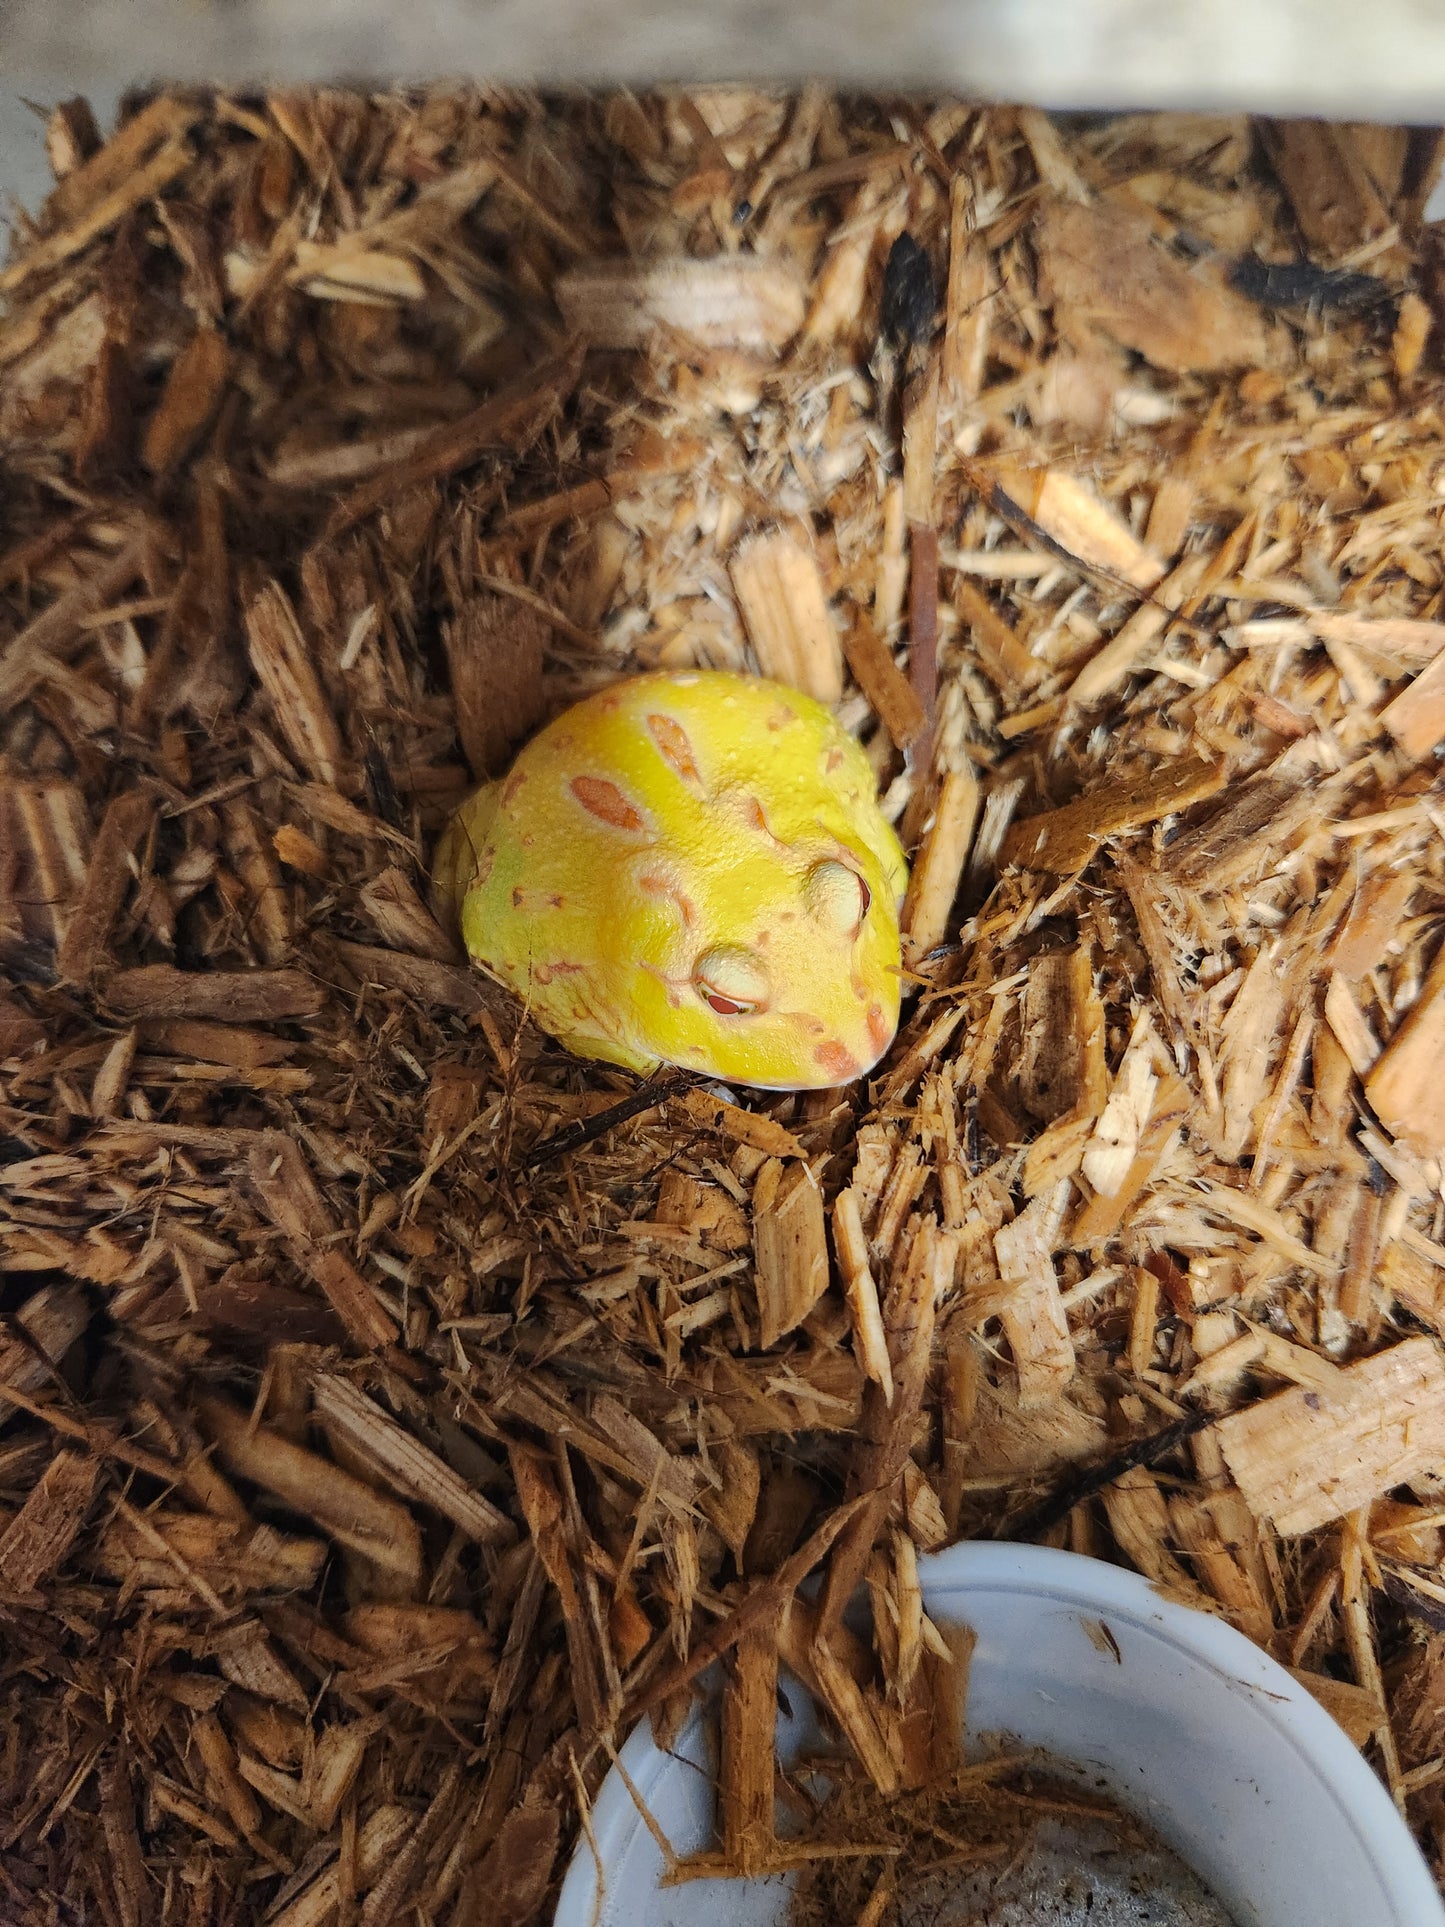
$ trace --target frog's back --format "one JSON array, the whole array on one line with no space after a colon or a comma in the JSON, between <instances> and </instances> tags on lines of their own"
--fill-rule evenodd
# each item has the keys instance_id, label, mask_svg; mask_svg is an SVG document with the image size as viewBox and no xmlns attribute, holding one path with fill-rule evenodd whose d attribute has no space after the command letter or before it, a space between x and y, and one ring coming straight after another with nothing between
<instances>
[{"instance_id":1,"label":"frog's back","mask_svg":"<svg viewBox=\"0 0 1445 1927\"><path fill-rule=\"evenodd\" d=\"M720 798L750 796L758 801L772 837L782 843L803 843L816 835L820 820L831 834L864 839L901 898L907 867L895 836L877 809L874 772L859 742L841 727L831 711L813 698L772 681L721 671L661 672L632 678L595 698L611 721L606 733L620 760L635 760L639 779L660 807L684 818L708 811Z\"/></svg>"}]
</instances>

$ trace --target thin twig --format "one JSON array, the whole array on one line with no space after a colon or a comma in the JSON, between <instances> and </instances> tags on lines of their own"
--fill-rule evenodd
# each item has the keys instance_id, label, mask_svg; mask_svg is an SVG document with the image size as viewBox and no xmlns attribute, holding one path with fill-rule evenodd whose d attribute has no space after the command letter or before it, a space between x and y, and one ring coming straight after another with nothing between
<instances>
[{"instance_id":1,"label":"thin twig","mask_svg":"<svg viewBox=\"0 0 1445 1927\"><path fill-rule=\"evenodd\" d=\"M1076 1505L1098 1494L1130 1469L1153 1465L1212 1423L1216 1414L1201 1410L1135 1442L1064 1484L1059 1490L1016 1519L1001 1521L996 1536L1017 1540L1036 1538L1066 1518Z\"/></svg>"},{"instance_id":2,"label":"thin twig","mask_svg":"<svg viewBox=\"0 0 1445 1927\"><path fill-rule=\"evenodd\" d=\"M700 1074L686 1069L669 1069L654 1073L634 1091L617 1103L550 1136L534 1147L522 1161L521 1169L530 1171L568 1155L598 1138L614 1127L649 1111L703 1082Z\"/></svg>"}]
</instances>

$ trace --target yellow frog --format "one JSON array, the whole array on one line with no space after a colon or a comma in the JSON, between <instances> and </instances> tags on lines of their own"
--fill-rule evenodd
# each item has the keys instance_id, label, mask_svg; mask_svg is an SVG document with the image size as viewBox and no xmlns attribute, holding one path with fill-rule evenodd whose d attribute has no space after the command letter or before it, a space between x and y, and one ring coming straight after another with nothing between
<instances>
[{"instance_id":1,"label":"yellow frog","mask_svg":"<svg viewBox=\"0 0 1445 1927\"><path fill-rule=\"evenodd\" d=\"M901 990L899 910L908 874L900 844L878 808L873 771L861 747L819 702L774 682L721 671L645 674L614 684L563 712L527 745L504 780L485 786L456 813L438 847L433 875L440 898L456 907L470 958L517 993L538 1023L571 1051L646 1073L666 1064L765 1089L824 1088L852 1081L876 1064L896 1034Z\"/></svg>"}]
</instances>

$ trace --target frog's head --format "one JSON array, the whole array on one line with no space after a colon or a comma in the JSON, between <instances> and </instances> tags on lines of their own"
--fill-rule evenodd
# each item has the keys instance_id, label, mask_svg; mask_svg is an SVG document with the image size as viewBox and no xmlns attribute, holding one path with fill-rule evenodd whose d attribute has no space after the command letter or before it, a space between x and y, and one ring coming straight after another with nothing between
<instances>
[{"instance_id":1,"label":"frog's head","mask_svg":"<svg viewBox=\"0 0 1445 1927\"><path fill-rule=\"evenodd\" d=\"M725 860L680 867L653 851L640 881L658 909L638 947L640 983L632 1002L635 1035L666 1061L730 1081L777 1089L825 1088L849 1083L875 1066L892 1041L898 1024L901 990L897 866L873 851L828 838L809 847L764 848L734 844Z\"/></svg>"}]
</instances>

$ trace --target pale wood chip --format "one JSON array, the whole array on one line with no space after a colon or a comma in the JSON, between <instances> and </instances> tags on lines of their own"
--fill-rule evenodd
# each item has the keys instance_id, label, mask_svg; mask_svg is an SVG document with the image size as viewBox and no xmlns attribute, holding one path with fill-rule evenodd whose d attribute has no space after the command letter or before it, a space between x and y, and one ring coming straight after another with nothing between
<instances>
[{"instance_id":1,"label":"pale wood chip","mask_svg":"<svg viewBox=\"0 0 1445 1927\"><path fill-rule=\"evenodd\" d=\"M362 887L358 898L389 949L452 964L460 958L459 948L427 907L411 878L398 865L390 865Z\"/></svg>"},{"instance_id":2,"label":"pale wood chip","mask_svg":"<svg viewBox=\"0 0 1445 1927\"><path fill-rule=\"evenodd\" d=\"M745 1630L730 1660L722 1697L718 1800L724 1854L742 1877L753 1876L764 1866L774 1845L775 1750L774 1741L777 1714L778 1646L776 1625L765 1619Z\"/></svg>"},{"instance_id":3,"label":"pale wood chip","mask_svg":"<svg viewBox=\"0 0 1445 1927\"><path fill-rule=\"evenodd\" d=\"M56 956L57 971L62 980L79 985L87 984L105 960L115 921L134 879L129 863L155 821L156 802L146 790L129 790L115 797L108 806L92 845L84 882Z\"/></svg>"},{"instance_id":4,"label":"pale wood chip","mask_svg":"<svg viewBox=\"0 0 1445 1927\"><path fill-rule=\"evenodd\" d=\"M1229 1163L1239 1159L1253 1140L1256 1113L1269 1088L1274 1053L1285 1012L1286 986L1279 964L1278 944L1267 942L1261 945L1246 973L1223 1023L1220 1055L1222 1111L1220 1153Z\"/></svg>"},{"instance_id":5,"label":"pale wood chip","mask_svg":"<svg viewBox=\"0 0 1445 1927\"><path fill-rule=\"evenodd\" d=\"M377 946L338 941L335 953L358 980L403 993L425 1006L454 1011L464 1016L487 1010L512 1014L516 1008L507 995L474 970L458 964Z\"/></svg>"},{"instance_id":6,"label":"pale wood chip","mask_svg":"<svg viewBox=\"0 0 1445 1927\"><path fill-rule=\"evenodd\" d=\"M338 782L345 754L336 718L324 694L315 664L289 597L279 583L272 581L247 606L244 617L252 664L268 696L278 724L301 768L321 782L333 786Z\"/></svg>"},{"instance_id":7,"label":"pale wood chip","mask_svg":"<svg viewBox=\"0 0 1445 1927\"><path fill-rule=\"evenodd\" d=\"M184 972L167 965L148 965L112 973L103 981L104 1002L126 1017L163 1019L195 1018L240 1024L308 1018L318 1014L325 1001L325 988L306 973L293 969L275 970Z\"/></svg>"},{"instance_id":8,"label":"pale wood chip","mask_svg":"<svg viewBox=\"0 0 1445 1927\"><path fill-rule=\"evenodd\" d=\"M1445 1365L1436 1339L1421 1337L1404 1341L1343 1370L1334 1384L1299 1387L1219 1420L1214 1429L1230 1470L1254 1513L1287 1537L1314 1530L1427 1471L1437 1473L1445 1466Z\"/></svg>"},{"instance_id":9,"label":"pale wood chip","mask_svg":"<svg viewBox=\"0 0 1445 1927\"><path fill-rule=\"evenodd\" d=\"M921 848L912 866L901 918L904 935L904 962L915 964L943 941L971 848L980 806L980 785L970 769L951 771L944 778Z\"/></svg>"},{"instance_id":10,"label":"pale wood chip","mask_svg":"<svg viewBox=\"0 0 1445 1927\"><path fill-rule=\"evenodd\" d=\"M954 583L951 594L954 607L968 628L973 648L977 651L980 667L1007 697L1025 691L1043 672L1043 665L1031 655L1016 633L972 582L961 576Z\"/></svg>"},{"instance_id":11,"label":"pale wood chip","mask_svg":"<svg viewBox=\"0 0 1445 1927\"><path fill-rule=\"evenodd\" d=\"M1325 1018L1351 1068L1358 1077L1367 1078L1380 1055L1380 1045L1346 978L1338 972L1332 972L1326 990L1324 1005Z\"/></svg>"},{"instance_id":12,"label":"pale wood chip","mask_svg":"<svg viewBox=\"0 0 1445 1927\"><path fill-rule=\"evenodd\" d=\"M1384 232L1392 221L1387 196L1398 191L1404 158L1404 130L1382 127L1376 130L1313 119L1260 121L1259 128L1265 151L1287 194L1308 246L1319 249L1326 261L1337 259ZM1379 141L1395 146L1392 183L1383 191L1370 162L1380 165Z\"/></svg>"},{"instance_id":13,"label":"pale wood chip","mask_svg":"<svg viewBox=\"0 0 1445 1927\"><path fill-rule=\"evenodd\" d=\"M262 1818L260 1806L238 1770L235 1750L220 1721L213 1711L202 1715L193 1725L192 1734L212 1800L224 1807L233 1824L244 1837L252 1837L258 1832Z\"/></svg>"},{"instance_id":14,"label":"pale wood chip","mask_svg":"<svg viewBox=\"0 0 1445 1927\"><path fill-rule=\"evenodd\" d=\"M849 1476L849 1492L864 1496L865 1504L844 1527L830 1558L816 1644L826 1641L830 1629L838 1625L864 1573L875 1542L887 1516L892 1490L902 1471L926 1383L938 1302L951 1284L957 1251L956 1234L941 1230L933 1218L915 1221L900 1274L883 1305L894 1391L891 1403L878 1385L870 1385L865 1396L862 1427Z\"/></svg>"},{"instance_id":15,"label":"pale wood chip","mask_svg":"<svg viewBox=\"0 0 1445 1927\"><path fill-rule=\"evenodd\" d=\"M1393 737L1405 755L1414 761L1423 761L1445 738L1445 655L1436 654L1428 664L1380 713L1379 722Z\"/></svg>"},{"instance_id":16,"label":"pale wood chip","mask_svg":"<svg viewBox=\"0 0 1445 1927\"><path fill-rule=\"evenodd\" d=\"M314 1278L353 1340L366 1349L392 1345L399 1335L395 1323L333 1240L334 1222L320 1194L303 1151L292 1140L277 1133L266 1133L252 1146L248 1161L249 1180L265 1210L287 1239L297 1261Z\"/></svg>"},{"instance_id":17,"label":"pale wood chip","mask_svg":"<svg viewBox=\"0 0 1445 1927\"><path fill-rule=\"evenodd\" d=\"M1192 556L1185 558L1124 623L1120 629L1079 672L1065 693L1068 703L1083 706L1100 700L1139 667L1169 626L1174 613L1190 603L1208 568L1207 558Z\"/></svg>"},{"instance_id":18,"label":"pale wood chip","mask_svg":"<svg viewBox=\"0 0 1445 1927\"><path fill-rule=\"evenodd\" d=\"M118 184L98 197L69 226L61 228L27 250L0 274L0 292L9 292L71 258L145 202L159 195L196 161L195 149L177 137L121 178ZM66 186L72 186L80 177L76 174Z\"/></svg>"},{"instance_id":19,"label":"pale wood chip","mask_svg":"<svg viewBox=\"0 0 1445 1927\"><path fill-rule=\"evenodd\" d=\"M564 1501L544 1455L532 1448L513 1445L509 1454L519 1499L533 1543L559 1599L573 1676L571 1685L583 1731L595 1731L603 1724L605 1704L601 1657L598 1647L598 1631L587 1615L563 1525Z\"/></svg>"},{"instance_id":20,"label":"pale wood chip","mask_svg":"<svg viewBox=\"0 0 1445 1927\"><path fill-rule=\"evenodd\" d=\"M842 697L842 643L815 555L784 529L749 537L736 551L730 563L731 578L746 629L764 675L800 690L827 704Z\"/></svg>"},{"instance_id":21,"label":"pale wood chip","mask_svg":"<svg viewBox=\"0 0 1445 1927\"><path fill-rule=\"evenodd\" d=\"M838 1193L833 1212L833 1237L852 1324L855 1352L865 1376L879 1385L886 1403L891 1405L893 1396L892 1370L877 1288L870 1265L868 1243L863 1230L856 1193L850 1187Z\"/></svg>"},{"instance_id":22,"label":"pale wood chip","mask_svg":"<svg viewBox=\"0 0 1445 1927\"><path fill-rule=\"evenodd\" d=\"M1364 1075L1366 1096L1381 1122L1409 1145L1436 1158L1445 1152L1445 1079L1440 1072L1445 1059L1445 959L1438 960L1393 1038L1373 1066L1351 1062ZM1350 1045L1341 1037L1348 1055Z\"/></svg>"},{"instance_id":23,"label":"pale wood chip","mask_svg":"<svg viewBox=\"0 0 1445 1927\"><path fill-rule=\"evenodd\" d=\"M1081 479L1063 468L1031 469L1002 456L966 465L970 479L987 492L998 491L1065 555L1145 592L1154 589L1165 573L1165 566L1138 538L1115 510Z\"/></svg>"},{"instance_id":24,"label":"pale wood chip","mask_svg":"<svg viewBox=\"0 0 1445 1927\"><path fill-rule=\"evenodd\" d=\"M624 1455L632 1469L632 1476L646 1488L654 1490L664 1504L681 1514L689 1511L698 1494L700 1467L668 1450L649 1428L615 1399L604 1393L593 1399L590 1409L591 1420ZM578 1439L578 1449L587 1452L586 1439Z\"/></svg>"},{"instance_id":25,"label":"pale wood chip","mask_svg":"<svg viewBox=\"0 0 1445 1927\"><path fill-rule=\"evenodd\" d=\"M1021 1407L1026 1410L1050 1404L1068 1384L1075 1372L1075 1355L1053 1262L1053 1249L1069 1188L1066 1183L1034 1200L1018 1217L995 1232L993 1242L1003 1287L997 1307L1019 1376Z\"/></svg>"},{"instance_id":26,"label":"pale wood chip","mask_svg":"<svg viewBox=\"0 0 1445 1927\"><path fill-rule=\"evenodd\" d=\"M764 1351L803 1322L828 1286L828 1266L824 1212L821 1188L806 1162L782 1163L774 1158L763 1166L756 1181L753 1203L753 1232L760 1327L759 1342Z\"/></svg>"},{"instance_id":27,"label":"pale wood chip","mask_svg":"<svg viewBox=\"0 0 1445 1927\"><path fill-rule=\"evenodd\" d=\"M412 1807L391 1801L378 1806L357 1829L354 1870L364 1887L371 1887L415 1829L416 1813ZM272 1918L271 1927L329 1927L337 1918L344 1899L342 1867L335 1860L312 1877L307 1885Z\"/></svg>"},{"instance_id":28,"label":"pale wood chip","mask_svg":"<svg viewBox=\"0 0 1445 1927\"><path fill-rule=\"evenodd\" d=\"M692 1090L671 1101L697 1125L717 1132L737 1143L748 1146L771 1158L804 1158L807 1152L797 1136L768 1116L731 1103L704 1090Z\"/></svg>"},{"instance_id":29,"label":"pale wood chip","mask_svg":"<svg viewBox=\"0 0 1445 1927\"><path fill-rule=\"evenodd\" d=\"M311 1700L291 1667L282 1658L275 1643L259 1619L249 1616L220 1626L209 1638L198 1640L199 1656L214 1657L224 1679L259 1699L273 1703L306 1716Z\"/></svg>"},{"instance_id":30,"label":"pale wood chip","mask_svg":"<svg viewBox=\"0 0 1445 1927\"><path fill-rule=\"evenodd\" d=\"M1210 1601L1168 1548L1170 1521L1168 1504L1154 1476L1144 1467L1131 1467L1105 1488L1102 1497L1111 1532L1124 1552L1143 1574L1175 1597L1197 1608L1206 1608Z\"/></svg>"},{"instance_id":31,"label":"pale wood chip","mask_svg":"<svg viewBox=\"0 0 1445 1927\"><path fill-rule=\"evenodd\" d=\"M100 1468L97 1460L63 1449L56 1453L20 1510L0 1534L0 1583L13 1593L29 1594L65 1559L80 1528L93 1495Z\"/></svg>"},{"instance_id":32,"label":"pale wood chip","mask_svg":"<svg viewBox=\"0 0 1445 1927\"><path fill-rule=\"evenodd\" d=\"M1091 1138L1081 1157L1082 1171L1099 1197L1112 1198L1119 1194L1139 1153L1141 1139L1152 1112L1159 1081L1155 1066L1159 1047L1147 1009L1139 1012L1118 1070L1112 1082L1106 1104L1093 1127Z\"/></svg>"},{"instance_id":33,"label":"pale wood chip","mask_svg":"<svg viewBox=\"0 0 1445 1927\"><path fill-rule=\"evenodd\" d=\"M423 299L427 283L416 263L408 257L359 244L359 238L340 243L297 241L294 264L286 278L306 293L322 299L371 303L384 307Z\"/></svg>"},{"instance_id":34,"label":"pale wood chip","mask_svg":"<svg viewBox=\"0 0 1445 1927\"><path fill-rule=\"evenodd\" d=\"M412 1498L440 1512L477 1544L490 1545L510 1542L517 1534L511 1521L423 1443L347 1380L323 1373L313 1380L313 1396L318 1416L363 1459L373 1462L381 1476Z\"/></svg>"},{"instance_id":35,"label":"pale wood chip","mask_svg":"<svg viewBox=\"0 0 1445 1927\"><path fill-rule=\"evenodd\" d=\"M245 1414L221 1400L209 1397L197 1402L201 1418L217 1445L222 1461L235 1475L263 1486L314 1522L323 1533L360 1555L404 1597L413 1596L421 1580L421 1535L410 1513L395 1501L382 1497L355 1477L266 1427L252 1427Z\"/></svg>"},{"instance_id":36,"label":"pale wood chip","mask_svg":"<svg viewBox=\"0 0 1445 1927\"><path fill-rule=\"evenodd\" d=\"M0 1336L0 1417L8 1416L15 1407L2 1396L7 1385L24 1394L35 1394L56 1376L55 1369L90 1324L91 1308L79 1284L67 1281L44 1286L26 1297L12 1317L22 1336Z\"/></svg>"},{"instance_id":37,"label":"pale wood chip","mask_svg":"<svg viewBox=\"0 0 1445 1927\"><path fill-rule=\"evenodd\" d=\"M6 643L0 662L0 701L7 709L25 698L37 685L43 684L56 665L67 660L86 638L85 619L110 606L126 591L151 561L156 544L155 533L145 527L124 530L125 539L114 554L97 561Z\"/></svg>"},{"instance_id":38,"label":"pale wood chip","mask_svg":"<svg viewBox=\"0 0 1445 1927\"><path fill-rule=\"evenodd\" d=\"M709 347L778 352L797 333L804 320L806 293L796 268L780 259L732 254L709 260L675 258L579 268L561 276L555 294L569 327L603 348L641 348L658 327L674 328Z\"/></svg>"}]
</instances>

